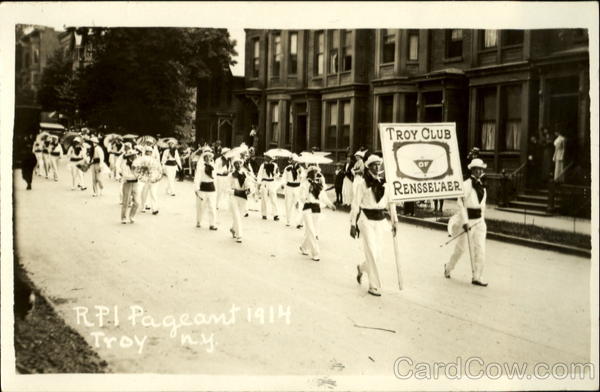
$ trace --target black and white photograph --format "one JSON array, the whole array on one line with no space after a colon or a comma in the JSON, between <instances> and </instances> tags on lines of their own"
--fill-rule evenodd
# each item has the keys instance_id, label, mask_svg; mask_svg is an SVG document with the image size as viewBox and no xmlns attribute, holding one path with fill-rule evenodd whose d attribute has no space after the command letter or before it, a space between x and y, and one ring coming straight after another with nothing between
<instances>
[{"instance_id":1,"label":"black and white photograph","mask_svg":"<svg viewBox=\"0 0 600 392\"><path fill-rule=\"evenodd\" d=\"M0 3L0 82L2 391L141 391L268 390L272 391L493 390L598 390L598 3L590 2L74 2Z\"/></svg>"}]
</instances>

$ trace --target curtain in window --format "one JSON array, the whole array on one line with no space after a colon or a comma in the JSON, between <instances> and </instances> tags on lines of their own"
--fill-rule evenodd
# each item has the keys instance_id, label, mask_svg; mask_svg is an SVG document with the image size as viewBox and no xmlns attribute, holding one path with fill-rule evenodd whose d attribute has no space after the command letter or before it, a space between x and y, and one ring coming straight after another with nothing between
<instances>
[{"instance_id":1,"label":"curtain in window","mask_svg":"<svg viewBox=\"0 0 600 392\"><path fill-rule=\"evenodd\" d=\"M482 147L483 150L495 150L495 142L496 126L494 121L487 121L482 123L481 137Z\"/></svg>"},{"instance_id":2,"label":"curtain in window","mask_svg":"<svg viewBox=\"0 0 600 392\"><path fill-rule=\"evenodd\" d=\"M497 38L497 34L496 30L485 30L484 33L484 48L491 48L496 46Z\"/></svg>"},{"instance_id":3,"label":"curtain in window","mask_svg":"<svg viewBox=\"0 0 600 392\"><path fill-rule=\"evenodd\" d=\"M520 150L520 141L521 133L520 120L518 121L507 121L506 126L506 133L505 138L506 146L506 150L511 151Z\"/></svg>"}]
</instances>

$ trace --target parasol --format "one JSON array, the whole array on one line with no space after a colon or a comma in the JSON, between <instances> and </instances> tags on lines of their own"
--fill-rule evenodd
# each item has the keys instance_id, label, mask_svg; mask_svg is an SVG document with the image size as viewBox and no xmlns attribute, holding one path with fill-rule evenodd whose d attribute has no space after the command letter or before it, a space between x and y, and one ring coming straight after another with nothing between
<instances>
[{"instance_id":1,"label":"parasol","mask_svg":"<svg viewBox=\"0 0 600 392\"><path fill-rule=\"evenodd\" d=\"M158 140L158 143L157 143L160 148L167 148L169 143L171 142L175 143L176 146L178 143L177 139L176 139L172 137L165 137L167 138L162 138Z\"/></svg>"},{"instance_id":2,"label":"parasol","mask_svg":"<svg viewBox=\"0 0 600 392\"><path fill-rule=\"evenodd\" d=\"M326 157L321 154L316 154L308 152L302 152L299 157L298 161L303 163L310 164L326 164L331 163L334 161L331 159Z\"/></svg>"},{"instance_id":3,"label":"parasol","mask_svg":"<svg viewBox=\"0 0 600 392\"><path fill-rule=\"evenodd\" d=\"M37 142L44 141L51 135L50 133L46 131L42 131L37 135L36 140Z\"/></svg>"},{"instance_id":4,"label":"parasol","mask_svg":"<svg viewBox=\"0 0 600 392\"><path fill-rule=\"evenodd\" d=\"M273 158L287 158L291 157L292 153L292 152L286 149L280 148L274 148L265 152L264 155L267 155Z\"/></svg>"},{"instance_id":5,"label":"parasol","mask_svg":"<svg viewBox=\"0 0 600 392\"><path fill-rule=\"evenodd\" d=\"M137 177L140 181L145 182L155 183L161 180L162 176L162 169L160 163L155 159L149 156L142 156L135 159L133 163L134 169Z\"/></svg>"},{"instance_id":6,"label":"parasol","mask_svg":"<svg viewBox=\"0 0 600 392\"><path fill-rule=\"evenodd\" d=\"M243 144L241 146L235 147L224 154L225 158L230 159L237 156L241 156L244 153L248 151L248 149L247 145Z\"/></svg>"},{"instance_id":7,"label":"parasol","mask_svg":"<svg viewBox=\"0 0 600 392\"><path fill-rule=\"evenodd\" d=\"M331 155L331 152L323 151L313 151L312 153L313 155L322 156L324 157L325 156Z\"/></svg>"},{"instance_id":8,"label":"parasol","mask_svg":"<svg viewBox=\"0 0 600 392\"><path fill-rule=\"evenodd\" d=\"M148 146L154 146L157 142L156 138L152 136L146 135L145 136L141 136L141 137L137 139L137 143L141 145Z\"/></svg>"},{"instance_id":9,"label":"parasol","mask_svg":"<svg viewBox=\"0 0 600 392\"><path fill-rule=\"evenodd\" d=\"M133 134L127 134L123 136L123 139L133 139L135 142L135 139L137 139L139 135Z\"/></svg>"},{"instance_id":10,"label":"parasol","mask_svg":"<svg viewBox=\"0 0 600 392\"><path fill-rule=\"evenodd\" d=\"M79 137L80 136L78 133L74 132L67 132L62 138L61 143L65 149L66 151L73 143L75 138Z\"/></svg>"},{"instance_id":11,"label":"parasol","mask_svg":"<svg viewBox=\"0 0 600 392\"><path fill-rule=\"evenodd\" d=\"M123 136L113 133L112 133L105 136L103 142L104 146L108 149L111 149L112 144L117 140L121 141L123 138Z\"/></svg>"}]
</instances>

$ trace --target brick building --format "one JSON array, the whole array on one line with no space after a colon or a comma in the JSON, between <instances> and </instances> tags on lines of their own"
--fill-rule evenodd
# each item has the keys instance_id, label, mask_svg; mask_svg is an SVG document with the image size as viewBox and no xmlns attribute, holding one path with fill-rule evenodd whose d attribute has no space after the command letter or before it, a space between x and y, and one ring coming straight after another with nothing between
<instances>
[{"instance_id":1,"label":"brick building","mask_svg":"<svg viewBox=\"0 0 600 392\"><path fill-rule=\"evenodd\" d=\"M277 146L299 152L313 147L332 152L335 159L343 159L347 147L354 151L363 144L372 151L380 150L376 124L383 122L456 122L460 151L464 158L471 147L479 147L488 167L488 177L495 196L502 172L525 174L530 136L540 137L543 128L563 130L568 141L567 164L590 176L589 68L587 32L579 29L557 30L366 29L352 30L261 30L247 29L246 34L245 89L237 94L249 102L246 129L252 124L258 125L260 151Z\"/></svg>"}]
</instances>

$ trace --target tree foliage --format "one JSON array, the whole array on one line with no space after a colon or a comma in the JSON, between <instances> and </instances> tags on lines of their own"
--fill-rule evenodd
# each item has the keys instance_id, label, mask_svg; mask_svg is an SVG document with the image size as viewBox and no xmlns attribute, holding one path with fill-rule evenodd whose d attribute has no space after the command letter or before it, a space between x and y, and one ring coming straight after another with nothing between
<instances>
[{"instance_id":1,"label":"tree foliage","mask_svg":"<svg viewBox=\"0 0 600 392\"><path fill-rule=\"evenodd\" d=\"M183 125L191 109L190 88L196 86L200 78L218 75L234 63L231 57L237 53L226 29L142 28L93 28L79 30L88 39L93 51L93 61L82 71L79 89L79 106L82 117L91 125L105 124L111 129L121 128L131 132L155 132L164 135L173 135L177 127Z\"/></svg>"},{"instance_id":2,"label":"tree foliage","mask_svg":"<svg viewBox=\"0 0 600 392\"><path fill-rule=\"evenodd\" d=\"M73 72L73 64L72 59L68 56L59 48L49 59L46 67L42 75L40 89L38 93L38 101L44 111L58 111L72 118L75 113L78 97L78 91L77 87L78 81L77 74Z\"/></svg>"}]
</instances>

